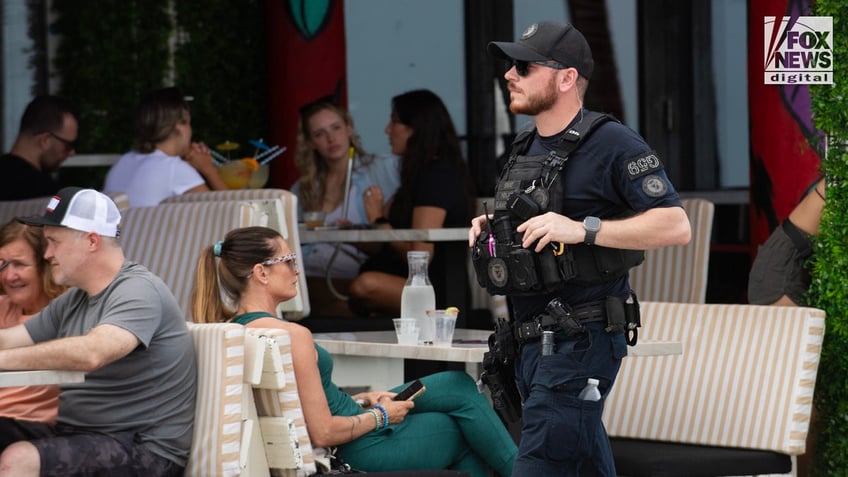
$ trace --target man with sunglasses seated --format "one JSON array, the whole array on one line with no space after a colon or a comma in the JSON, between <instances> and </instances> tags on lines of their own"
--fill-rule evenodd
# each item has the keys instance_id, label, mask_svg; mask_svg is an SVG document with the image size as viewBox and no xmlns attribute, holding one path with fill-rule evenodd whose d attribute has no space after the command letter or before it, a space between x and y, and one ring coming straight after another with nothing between
<instances>
[{"instance_id":1,"label":"man with sunglasses seated","mask_svg":"<svg viewBox=\"0 0 848 477\"><path fill-rule=\"evenodd\" d=\"M0 157L0 200L19 200L50 196L59 191L59 185L50 174L66 159L73 155L78 132L78 113L68 100L57 96L43 95L35 98L29 103L22 115L19 132L10 152Z\"/></svg>"},{"instance_id":2,"label":"man with sunglasses seated","mask_svg":"<svg viewBox=\"0 0 848 477\"><path fill-rule=\"evenodd\" d=\"M543 22L531 25L516 42L492 42L487 46L491 55L511 61L506 73L512 113L532 115L532 126L519 133L496 188L493 216L482 215L472 220L468 243L474 250L478 279L490 292L503 291L510 299L514 337L516 383L522 399L523 427L513 475L530 476L616 475L610 446L601 418L605 399L613 385L629 343L634 343L639 309L629 285L628 269L640 261L641 250L688 243L691 233L688 219L657 155L637 133L612 118L583 108L583 99L595 65L586 38L570 24ZM601 393L584 393L592 379Z\"/></svg>"}]
</instances>

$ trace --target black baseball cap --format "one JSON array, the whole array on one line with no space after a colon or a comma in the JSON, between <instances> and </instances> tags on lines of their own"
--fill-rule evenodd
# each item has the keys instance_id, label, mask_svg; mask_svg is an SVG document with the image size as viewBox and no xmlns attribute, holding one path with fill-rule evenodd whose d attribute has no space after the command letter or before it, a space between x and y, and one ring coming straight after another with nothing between
<instances>
[{"instance_id":1,"label":"black baseball cap","mask_svg":"<svg viewBox=\"0 0 848 477\"><path fill-rule=\"evenodd\" d=\"M546 61L553 60L569 67L574 67L582 77L590 80L594 67L594 63L590 47L584 36L572 25L567 23L545 22L539 22L531 25L526 29L517 42L490 42L487 47L488 52L498 58L528 61Z\"/></svg>"},{"instance_id":2,"label":"black baseball cap","mask_svg":"<svg viewBox=\"0 0 848 477\"><path fill-rule=\"evenodd\" d=\"M65 227L85 232L95 232L102 236L113 237L119 237L119 225L121 218L120 212L112 199L102 193L92 189L85 189L78 187L67 187L58 191L47 203L44 215L39 217L19 217L18 221L25 224L37 226L50 226Z\"/></svg>"}]
</instances>

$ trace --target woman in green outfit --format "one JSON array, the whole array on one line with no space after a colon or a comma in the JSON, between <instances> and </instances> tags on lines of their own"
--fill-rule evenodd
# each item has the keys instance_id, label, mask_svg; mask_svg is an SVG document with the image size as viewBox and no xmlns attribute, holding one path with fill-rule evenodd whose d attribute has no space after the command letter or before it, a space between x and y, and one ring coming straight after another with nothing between
<instances>
[{"instance_id":1,"label":"woman in green outfit","mask_svg":"<svg viewBox=\"0 0 848 477\"><path fill-rule=\"evenodd\" d=\"M311 332L303 326L278 319L275 312L278 304L295 296L298 271L295 257L277 231L263 227L248 227L230 231L224 240L204 249L198 261L193 299L194 321L207 323L231 321L258 328L283 328L291 334L293 364L307 429L313 445L317 447L338 446L340 455L354 468L367 471L434 469L452 469L464 471L475 477L487 477L490 467L503 477L510 476L517 449L512 439L484 396L479 393L474 382L467 374L457 371L444 372L421 378L428 390L413 401L392 401L393 397L403 384L390 391L374 391L351 396L341 391L331 380L333 363L329 353L314 343ZM222 297L222 292L229 299L226 304ZM364 400L362 407L355 400Z\"/></svg>"}]
</instances>

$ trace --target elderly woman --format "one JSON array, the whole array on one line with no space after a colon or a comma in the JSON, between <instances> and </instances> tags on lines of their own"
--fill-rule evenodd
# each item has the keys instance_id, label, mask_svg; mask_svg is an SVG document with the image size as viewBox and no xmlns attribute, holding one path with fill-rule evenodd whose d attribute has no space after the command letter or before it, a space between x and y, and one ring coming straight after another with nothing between
<instances>
[{"instance_id":1,"label":"elderly woman","mask_svg":"<svg viewBox=\"0 0 848 477\"><path fill-rule=\"evenodd\" d=\"M224 240L206 248L199 258L193 300L193 314L195 321L206 323L232 321L249 327L286 329L291 335L292 360L308 433L313 444L318 447L338 446L341 457L357 470L380 471L448 468L467 472L476 477L487 477L491 468L504 477L509 475L518 449L485 397L479 393L473 380L465 372L450 371L421 378L428 390L413 401L392 400L400 386L393 391L374 391L351 396L341 391L331 380L333 364L330 354L315 343L309 330L300 325L278 319L275 312L277 304L295 296L298 270L295 257L277 231L263 227L249 227L230 231ZM221 288L233 307L225 306Z\"/></svg>"},{"instance_id":2,"label":"elderly woman","mask_svg":"<svg viewBox=\"0 0 848 477\"><path fill-rule=\"evenodd\" d=\"M8 328L23 322L46 306L48 302L63 292L64 288L54 283L48 262L43 258L47 244L41 228L25 225L14 219L0 228L0 307L0 328ZM48 386L0 387L0 417L50 423L54 423L57 415L59 389L57 385Z\"/></svg>"}]
</instances>

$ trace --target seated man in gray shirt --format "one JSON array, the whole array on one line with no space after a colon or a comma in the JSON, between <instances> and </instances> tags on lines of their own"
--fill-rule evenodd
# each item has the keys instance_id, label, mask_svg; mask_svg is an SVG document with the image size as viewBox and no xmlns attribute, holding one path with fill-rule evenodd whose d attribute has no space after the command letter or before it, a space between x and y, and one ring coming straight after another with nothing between
<instances>
[{"instance_id":1,"label":"seated man in gray shirt","mask_svg":"<svg viewBox=\"0 0 848 477\"><path fill-rule=\"evenodd\" d=\"M86 372L83 383L61 385L57 425L0 418L0 476L63 475L182 476L191 445L197 379L193 342L174 296L159 278L140 265L126 261L118 239L120 212L110 198L94 190L71 187L60 190L48 203L44 216L18 219L27 224L43 226L48 245L45 255L57 283L72 287L25 323L0 331L0 369L13 370L44 369L80 370Z\"/></svg>"}]
</instances>

